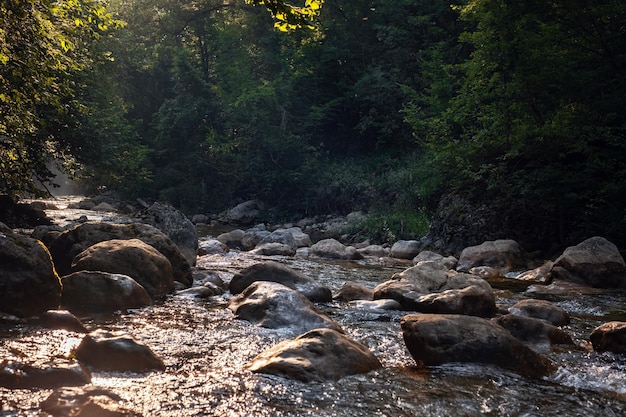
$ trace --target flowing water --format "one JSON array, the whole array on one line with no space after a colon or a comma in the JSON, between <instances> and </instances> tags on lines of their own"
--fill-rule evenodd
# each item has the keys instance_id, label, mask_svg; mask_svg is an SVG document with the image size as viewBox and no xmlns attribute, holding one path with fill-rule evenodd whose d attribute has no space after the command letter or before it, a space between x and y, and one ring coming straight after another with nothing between
<instances>
[{"instance_id":1,"label":"flowing water","mask_svg":"<svg viewBox=\"0 0 626 417\"><path fill-rule=\"evenodd\" d=\"M89 330L99 328L124 332L150 347L166 364L166 371L141 374L94 372L90 386L108 389L122 397L127 407L149 416L498 416L626 416L626 358L617 354L592 352L587 339L591 330L607 320L626 320L626 296L625 292L590 290L560 283L547 286L532 286L525 290L496 289L499 305L508 306L521 299L531 297L546 299L566 309L572 316L572 324L565 328L579 345L574 348L534 346L561 367L555 374L540 380L528 379L495 367L471 364L455 364L419 369L405 348L398 323L405 312L364 310L343 301L320 305L322 310L341 325L350 337L367 345L383 364L383 369L362 375L350 376L334 382L304 383L274 376L250 373L245 367L258 354L282 340L298 336L288 331L264 329L236 319L226 307L230 294L202 300L176 295L157 305L104 317L85 318ZM0 323L0 358L41 365L70 363L72 350L81 340L82 334L25 325L11 325ZM408 266L378 261L334 262L297 257L270 257L322 282L335 293L347 281L354 281L372 288ZM53 390L11 390L0 388L0 416L45 416L38 406ZM223 256L213 255L198 258L198 266L216 271L226 282L241 268L269 258L233 251Z\"/></svg>"}]
</instances>

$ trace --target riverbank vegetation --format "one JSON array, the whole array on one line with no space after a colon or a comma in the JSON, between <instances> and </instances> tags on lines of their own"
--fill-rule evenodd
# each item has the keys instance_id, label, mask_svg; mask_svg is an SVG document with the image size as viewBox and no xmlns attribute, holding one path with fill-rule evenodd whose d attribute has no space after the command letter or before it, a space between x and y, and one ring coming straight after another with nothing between
<instances>
[{"instance_id":1,"label":"riverbank vegetation","mask_svg":"<svg viewBox=\"0 0 626 417\"><path fill-rule=\"evenodd\" d=\"M285 32L273 29L275 19L264 9L240 1L192 0L70 1L63 10L53 0L2 2L0 30L0 192L16 195L33 190L39 180L49 180L49 161L70 161L88 190L110 189L129 196L167 201L189 213L215 213L247 199L259 199L275 209L275 216L286 219L326 213L370 212L376 224L364 224L364 230L397 238L425 234L427 222L442 196L454 191L489 206L543 238L568 245L597 234L626 248L626 112L626 3L619 0L527 2L516 4L491 0L432 1L404 0L389 2L337 0L305 3L320 14L311 27Z\"/></svg>"}]
</instances>

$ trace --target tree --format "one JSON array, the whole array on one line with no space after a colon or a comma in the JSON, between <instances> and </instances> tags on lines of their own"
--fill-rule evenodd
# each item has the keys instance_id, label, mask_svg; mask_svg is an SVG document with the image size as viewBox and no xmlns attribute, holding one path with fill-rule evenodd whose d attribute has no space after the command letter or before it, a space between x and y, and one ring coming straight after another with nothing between
<instances>
[{"instance_id":1,"label":"tree","mask_svg":"<svg viewBox=\"0 0 626 417\"><path fill-rule=\"evenodd\" d=\"M74 76L85 69L93 60L90 54L90 46L110 29L121 26L121 22L115 19L107 11L103 3L97 0L77 0L62 2L47 0L30 1L15 0L0 2L0 105L0 192L15 196L20 193L40 193L42 184L54 178L47 164L57 161L66 161L80 149L80 141L67 130L75 121L82 108L77 99L78 86Z\"/></svg>"},{"instance_id":2,"label":"tree","mask_svg":"<svg viewBox=\"0 0 626 417\"><path fill-rule=\"evenodd\" d=\"M626 201L620 186L626 178L626 168L623 162L626 151L626 118L623 112L626 88L626 30L623 24L626 4L620 1L532 1L511 3L494 0L473 0L458 9L462 19L472 26L461 38L474 49L470 58L453 69L460 77L460 88L442 113L431 118L430 128L421 137L431 150L447 187L470 193L476 199L487 200L504 214L515 211L522 229L535 231L538 240L571 244L590 234L601 234L619 241L626 227L624 212Z\"/></svg>"}]
</instances>

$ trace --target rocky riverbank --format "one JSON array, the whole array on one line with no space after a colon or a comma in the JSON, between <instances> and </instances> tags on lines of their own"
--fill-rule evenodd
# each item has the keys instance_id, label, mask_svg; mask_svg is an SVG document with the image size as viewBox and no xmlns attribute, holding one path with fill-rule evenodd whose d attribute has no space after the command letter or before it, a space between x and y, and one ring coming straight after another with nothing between
<instances>
[{"instance_id":1,"label":"rocky riverbank","mask_svg":"<svg viewBox=\"0 0 626 417\"><path fill-rule=\"evenodd\" d=\"M126 332L102 330L100 316L116 323L154 308L163 309L176 300L188 300L222 312L217 314L229 323L239 322L272 333L272 345L256 352L240 365L238 373L269 374L306 383L334 383L352 375L394 371L386 365L388 352L362 336L359 323L344 319L353 312L389 320L387 331L395 331L414 361L403 366L430 369L449 363L478 363L511 371L529 381L556 378L564 367L555 351L579 356L602 351L618 365L625 355L626 312L623 308L585 335L570 330L571 321L582 320L579 312L562 307L582 293L623 297L626 284L626 264L613 244L596 236L564 251L559 257L539 265L513 240L495 240L462 249L458 258L421 250L418 241L398 241L391 247L363 244L352 246L330 236L313 242L304 224L269 226L259 224L198 238L197 225L167 205L155 204L123 223L88 220L66 227L55 225L37 227L28 235L3 225L0 236L0 297L3 367L0 371L0 385L10 390L45 390L75 385L82 389L52 392L37 405L49 415L70 415L95 407L120 415L140 415L144 409L131 401L122 405L118 392L97 388L93 374L128 372L141 376L161 373L174 376L182 364L172 358L158 354L167 349L148 340L138 340ZM14 332L46 332L48 328L63 328L77 341L65 356L29 361ZM360 268L385 265L396 272L363 284L357 275L326 277L295 266L299 262L345 263ZM613 391L619 398L615 410L625 404L626 389ZM626 381L626 369L613 376L617 383ZM556 297L545 296L552 291L570 292ZM197 322L183 315L172 320Z\"/></svg>"}]
</instances>

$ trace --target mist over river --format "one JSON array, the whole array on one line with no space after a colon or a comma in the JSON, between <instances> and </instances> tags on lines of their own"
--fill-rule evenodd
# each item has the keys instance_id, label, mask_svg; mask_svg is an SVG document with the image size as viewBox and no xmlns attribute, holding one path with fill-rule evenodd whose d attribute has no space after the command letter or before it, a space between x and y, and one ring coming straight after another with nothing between
<instances>
[{"instance_id":1,"label":"mist over river","mask_svg":"<svg viewBox=\"0 0 626 417\"><path fill-rule=\"evenodd\" d=\"M281 341L299 336L286 330L265 329L235 318L226 307L231 293L204 299L172 294L163 302L145 308L103 316L82 318L89 330L102 329L124 332L150 347L166 364L165 372L142 373L93 372L90 386L108 389L124 399L124 406L146 416L451 416L626 416L626 359L623 355L593 352L588 336L596 326L611 320L626 321L626 292L615 290L598 290L557 282L547 286L533 285L527 288L500 288L493 282L499 306L508 307L525 298L545 299L565 309L571 316L571 324L563 327L574 339L576 346L533 346L560 367L553 375L539 380L531 379L491 366L459 363L419 369L404 345L398 322L408 312L367 310L350 303L335 301L318 305L322 311L340 324L348 336L366 345L381 361L383 368L366 374L350 376L334 382L306 383L248 371L246 367L256 355ZM206 255L198 258L197 267L216 271L226 283L239 270L258 262L270 259L281 262L337 292L347 280L373 288L406 268L407 264L381 259L341 262L299 257L263 256L232 250L224 255ZM82 339L82 334L24 324L0 322L0 358L45 366L73 361L72 351ZM45 416L39 405L53 390L44 389L20 390L0 389L0 416Z\"/></svg>"}]
</instances>

